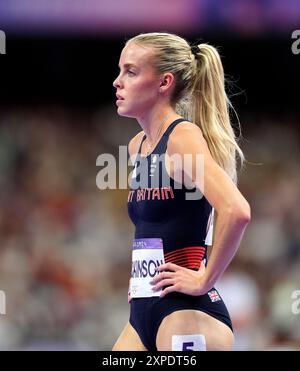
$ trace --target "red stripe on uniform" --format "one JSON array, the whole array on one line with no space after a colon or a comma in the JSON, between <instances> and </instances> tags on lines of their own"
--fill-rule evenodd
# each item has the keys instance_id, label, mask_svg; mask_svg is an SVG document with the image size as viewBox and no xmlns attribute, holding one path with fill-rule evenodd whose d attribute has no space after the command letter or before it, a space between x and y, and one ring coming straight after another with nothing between
<instances>
[{"instance_id":1,"label":"red stripe on uniform","mask_svg":"<svg viewBox=\"0 0 300 371\"><path fill-rule=\"evenodd\" d=\"M200 267L201 262L204 256L206 251L206 247L196 246L191 246L193 247L189 247L181 248L176 250L165 254L165 261L166 263L170 262L183 267L190 269L199 269Z\"/></svg>"},{"instance_id":2,"label":"red stripe on uniform","mask_svg":"<svg viewBox=\"0 0 300 371\"><path fill-rule=\"evenodd\" d=\"M170 258L175 258L183 256L199 256L205 254L205 250L202 250L198 251L192 251L184 252L176 254L165 254L165 257Z\"/></svg>"},{"instance_id":3,"label":"red stripe on uniform","mask_svg":"<svg viewBox=\"0 0 300 371\"><path fill-rule=\"evenodd\" d=\"M179 266L189 269L197 269L197 271L200 267L200 263L196 264L190 264L186 263L188 264L182 264ZM179 265L178 263L177 265Z\"/></svg>"},{"instance_id":4,"label":"red stripe on uniform","mask_svg":"<svg viewBox=\"0 0 300 371\"><path fill-rule=\"evenodd\" d=\"M197 254L182 255L174 257L166 257L165 260L173 260L190 259L200 259L205 255L204 251L203 253Z\"/></svg>"},{"instance_id":5,"label":"red stripe on uniform","mask_svg":"<svg viewBox=\"0 0 300 371\"><path fill-rule=\"evenodd\" d=\"M206 249L205 247L187 247L185 248L181 248L171 252L167 253L165 253L165 257L175 256L176 255L181 254L179 255L190 253L192 252L195 253L204 251L205 253Z\"/></svg>"},{"instance_id":6,"label":"red stripe on uniform","mask_svg":"<svg viewBox=\"0 0 300 371\"><path fill-rule=\"evenodd\" d=\"M197 261L195 262L202 260L202 259L204 255L203 255L199 257L182 257L175 259L165 259L166 262L170 262L169 261L176 263L174 262L190 261Z\"/></svg>"}]
</instances>

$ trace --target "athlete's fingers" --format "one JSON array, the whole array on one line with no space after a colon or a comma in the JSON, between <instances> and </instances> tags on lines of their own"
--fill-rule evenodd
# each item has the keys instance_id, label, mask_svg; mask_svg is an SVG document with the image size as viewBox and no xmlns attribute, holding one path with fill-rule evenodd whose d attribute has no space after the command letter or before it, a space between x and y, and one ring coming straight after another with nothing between
<instances>
[{"instance_id":1,"label":"athlete's fingers","mask_svg":"<svg viewBox=\"0 0 300 371\"><path fill-rule=\"evenodd\" d=\"M155 285L152 289L153 291L157 291L163 287L165 286L172 285L175 283L175 279L165 279L161 281Z\"/></svg>"},{"instance_id":2,"label":"athlete's fingers","mask_svg":"<svg viewBox=\"0 0 300 371\"><path fill-rule=\"evenodd\" d=\"M160 281L167 278L173 278L174 274L174 272L162 272L160 273L153 278L150 283L153 284L155 284Z\"/></svg>"},{"instance_id":3,"label":"athlete's fingers","mask_svg":"<svg viewBox=\"0 0 300 371\"><path fill-rule=\"evenodd\" d=\"M161 265L156 268L158 272L159 271L163 271L166 270L173 271L177 271L182 269L184 268L173 263L169 263L171 262L167 263Z\"/></svg>"},{"instance_id":4,"label":"athlete's fingers","mask_svg":"<svg viewBox=\"0 0 300 371\"><path fill-rule=\"evenodd\" d=\"M176 285L171 285L173 286L168 286L168 287L164 289L160 295L160 297L164 297L166 295L171 292L178 291Z\"/></svg>"}]
</instances>

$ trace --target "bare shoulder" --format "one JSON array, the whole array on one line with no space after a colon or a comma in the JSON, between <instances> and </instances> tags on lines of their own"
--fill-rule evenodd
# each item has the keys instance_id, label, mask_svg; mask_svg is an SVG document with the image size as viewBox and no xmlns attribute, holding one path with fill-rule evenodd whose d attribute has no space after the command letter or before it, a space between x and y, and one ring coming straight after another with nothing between
<instances>
[{"instance_id":1,"label":"bare shoulder","mask_svg":"<svg viewBox=\"0 0 300 371\"><path fill-rule=\"evenodd\" d=\"M144 135L144 131L141 131L135 135L129 142L128 147L129 156L131 157L133 156L135 157L137 153L141 142Z\"/></svg>"},{"instance_id":2,"label":"bare shoulder","mask_svg":"<svg viewBox=\"0 0 300 371\"><path fill-rule=\"evenodd\" d=\"M188 121L184 121L180 123L174 128L173 133L187 133L196 134L194 133L202 134L202 131L200 127L192 122Z\"/></svg>"},{"instance_id":3,"label":"bare shoulder","mask_svg":"<svg viewBox=\"0 0 300 371\"><path fill-rule=\"evenodd\" d=\"M197 125L191 122L186 121L179 124L175 127L171 134L169 138L168 145L168 153L188 153L192 151L196 146L197 152L201 151L205 152L207 149L207 144L202 132L201 128Z\"/></svg>"}]
</instances>

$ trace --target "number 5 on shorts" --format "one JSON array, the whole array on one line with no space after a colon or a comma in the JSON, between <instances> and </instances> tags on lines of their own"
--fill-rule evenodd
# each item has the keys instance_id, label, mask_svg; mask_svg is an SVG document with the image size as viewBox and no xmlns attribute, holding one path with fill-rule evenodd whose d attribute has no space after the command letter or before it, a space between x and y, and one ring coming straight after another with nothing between
<instances>
[{"instance_id":1,"label":"number 5 on shorts","mask_svg":"<svg viewBox=\"0 0 300 371\"><path fill-rule=\"evenodd\" d=\"M200 335L173 335L172 338L172 351L206 351L206 344L204 335L198 334Z\"/></svg>"}]
</instances>

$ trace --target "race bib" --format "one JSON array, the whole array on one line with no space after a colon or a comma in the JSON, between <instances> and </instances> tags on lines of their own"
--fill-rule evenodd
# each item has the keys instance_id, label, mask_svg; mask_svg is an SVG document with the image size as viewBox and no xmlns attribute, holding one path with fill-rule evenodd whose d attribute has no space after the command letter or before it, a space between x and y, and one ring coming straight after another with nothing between
<instances>
[{"instance_id":1,"label":"race bib","mask_svg":"<svg viewBox=\"0 0 300 371\"><path fill-rule=\"evenodd\" d=\"M130 285L130 294L132 298L139 298L160 296L161 290L155 292L151 289L154 287L149 283L158 272L155 270L159 265L164 264L163 242L161 238L143 238L141 239L134 239L133 243L132 258L132 267Z\"/></svg>"}]
</instances>

